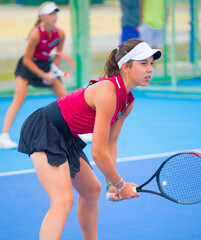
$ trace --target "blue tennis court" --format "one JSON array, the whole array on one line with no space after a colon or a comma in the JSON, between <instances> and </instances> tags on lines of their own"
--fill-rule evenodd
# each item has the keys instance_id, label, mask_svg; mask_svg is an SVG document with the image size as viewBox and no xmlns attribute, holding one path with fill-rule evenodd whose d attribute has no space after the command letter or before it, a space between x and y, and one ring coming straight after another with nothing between
<instances>
[{"instance_id":1,"label":"blue tennis court","mask_svg":"<svg viewBox=\"0 0 201 240\"><path fill-rule=\"evenodd\" d=\"M152 176L162 162L165 159L174 152L190 150L201 152L201 98L191 98L182 94L160 95L161 98L146 94L141 95L134 92L136 96L134 109L124 124L121 134L118 141L118 150L117 155L118 159L117 168L121 176L127 181L132 181L139 185ZM98 239L107 239L148 240L201 240L201 204L187 205L176 204L163 198L154 195L142 193L140 198L114 203L106 200L105 193L105 181L103 175L94 164L90 154L92 144L88 144L85 151L90 161L92 162L95 173L102 185L102 189L99 206ZM1 191L0 202L0 240L33 240L38 239L39 229L44 216L49 206L49 200L44 191L37 178L31 161L29 157L14 150L0 150L0 187ZM51 102L56 99L53 95L44 95L39 96L28 96L18 115L11 130L11 136L13 140L18 141L21 126L26 117L36 109ZM75 203L66 225L61 239L81 240L82 238L76 214L77 194L75 191ZM0 125L2 126L5 113L12 99L8 97L0 98Z\"/></svg>"}]
</instances>

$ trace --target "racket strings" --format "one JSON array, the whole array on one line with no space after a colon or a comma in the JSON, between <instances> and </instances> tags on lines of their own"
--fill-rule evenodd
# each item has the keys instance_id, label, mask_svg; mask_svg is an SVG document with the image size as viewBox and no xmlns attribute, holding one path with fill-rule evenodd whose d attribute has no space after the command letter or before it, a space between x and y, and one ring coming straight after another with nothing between
<instances>
[{"instance_id":1,"label":"racket strings","mask_svg":"<svg viewBox=\"0 0 201 240\"><path fill-rule=\"evenodd\" d=\"M195 202L201 200L201 158L197 155L186 153L182 153L184 154L179 154L168 160L161 170L159 177L159 181L158 183L160 188L162 192L170 198L182 203L186 203Z\"/></svg>"},{"instance_id":2,"label":"racket strings","mask_svg":"<svg viewBox=\"0 0 201 240\"><path fill-rule=\"evenodd\" d=\"M70 65L68 61L67 61L63 58L61 58L60 62L59 67L64 73L68 74L72 74L72 70L73 72L72 67L71 65Z\"/></svg>"},{"instance_id":3,"label":"racket strings","mask_svg":"<svg viewBox=\"0 0 201 240\"><path fill-rule=\"evenodd\" d=\"M55 51L52 55L53 62L54 62L54 58L55 60L55 64L56 62L58 66L57 67L54 63L53 65L52 63L51 70L52 77L58 77L63 80L61 81L65 84L72 83L74 79L73 75L74 75L76 68L76 67L73 61L70 57L66 55L62 52L58 51Z\"/></svg>"}]
</instances>

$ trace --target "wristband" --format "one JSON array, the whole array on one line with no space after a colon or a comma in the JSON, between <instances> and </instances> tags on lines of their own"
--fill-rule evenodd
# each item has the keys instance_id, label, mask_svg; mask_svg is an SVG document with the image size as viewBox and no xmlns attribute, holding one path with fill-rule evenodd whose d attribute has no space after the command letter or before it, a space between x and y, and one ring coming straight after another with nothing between
<instances>
[{"instance_id":1,"label":"wristband","mask_svg":"<svg viewBox=\"0 0 201 240\"><path fill-rule=\"evenodd\" d=\"M122 182L124 180L121 178L120 182L115 185L113 184L116 189Z\"/></svg>"},{"instance_id":2,"label":"wristband","mask_svg":"<svg viewBox=\"0 0 201 240\"><path fill-rule=\"evenodd\" d=\"M125 189L126 185L125 187L125 182L124 185L119 189L117 189L120 194L122 190Z\"/></svg>"},{"instance_id":3,"label":"wristband","mask_svg":"<svg viewBox=\"0 0 201 240\"><path fill-rule=\"evenodd\" d=\"M106 190L108 193L108 188L113 184L111 183L110 183L106 186Z\"/></svg>"}]
</instances>

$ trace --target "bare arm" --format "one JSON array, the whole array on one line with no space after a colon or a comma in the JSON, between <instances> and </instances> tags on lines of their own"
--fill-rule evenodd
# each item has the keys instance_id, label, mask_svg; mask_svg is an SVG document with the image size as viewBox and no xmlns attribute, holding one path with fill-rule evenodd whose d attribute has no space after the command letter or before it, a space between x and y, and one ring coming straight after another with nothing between
<instances>
[{"instance_id":1,"label":"bare arm","mask_svg":"<svg viewBox=\"0 0 201 240\"><path fill-rule=\"evenodd\" d=\"M56 51L62 51L63 49L63 47L65 39L65 34L63 30L59 28L58 27L59 39L59 44L58 44L56 49L58 50ZM55 59L54 57L53 61L56 66L59 66L60 62L60 58L59 56L55 56Z\"/></svg>"},{"instance_id":2,"label":"bare arm","mask_svg":"<svg viewBox=\"0 0 201 240\"><path fill-rule=\"evenodd\" d=\"M117 150L117 140L119 136L121 129L123 125L124 121L126 118L130 113L133 107L134 103L134 101L127 109L126 111L120 118L113 126L111 126L109 139L108 143L109 151L112 157L114 164L116 164L116 160L117 156L116 152ZM110 183L106 178L107 184L109 184Z\"/></svg>"},{"instance_id":3,"label":"bare arm","mask_svg":"<svg viewBox=\"0 0 201 240\"><path fill-rule=\"evenodd\" d=\"M43 71L34 63L32 59L35 51L36 47L40 40L40 33L38 29L35 29L32 33L29 39L23 60L24 65L32 72L39 76L41 75Z\"/></svg>"},{"instance_id":4,"label":"bare arm","mask_svg":"<svg viewBox=\"0 0 201 240\"><path fill-rule=\"evenodd\" d=\"M117 139L119 135L125 119L130 113L133 107L134 103L134 101L127 109L126 111L120 118L111 128L110 134L109 143L108 143L110 151L114 163L116 166L116 162L117 154L116 155L117 148ZM108 184L107 190L108 192L115 193L115 194L114 198L111 198L112 201L115 201L122 200L119 198L116 200L115 197L115 196L119 197L119 194L115 187L109 183L111 183L106 177L107 186ZM131 185L131 191L134 185L126 183L127 188L130 185Z\"/></svg>"},{"instance_id":5,"label":"bare arm","mask_svg":"<svg viewBox=\"0 0 201 240\"><path fill-rule=\"evenodd\" d=\"M116 109L116 92L112 83L106 83L102 82L91 86L89 91L85 92L87 96L86 95L86 100L90 106L96 110L96 116L94 130L93 134L92 155L95 162L98 167L105 176L108 181L115 185L121 181L121 177L116 170L115 166L116 158L116 142L121 129L121 127L126 116L132 108L132 104L129 108L128 112L126 112L124 116L116 126L111 128L110 123ZM121 188L125 185L126 187L121 193L123 199L127 199L133 197L139 196L140 195L133 192L133 187L136 186L134 183L124 183L123 180L117 189ZM90 100L94 98L94 101Z\"/></svg>"},{"instance_id":6,"label":"bare arm","mask_svg":"<svg viewBox=\"0 0 201 240\"><path fill-rule=\"evenodd\" d=\"M108 143L109 136L110 132L110 124L111 120L116 108L116 95L114 87L109 83L97 83L102 85L99 90L99 85L93 87L96 87L94 97L95 95L94 105L96 112L96 117L93 135L92 155L98 167L109 181L113 183L113 184L117 184L121 179L115 168L115 165L113 161L109 150Z\"/></svg>"}]
</instances>

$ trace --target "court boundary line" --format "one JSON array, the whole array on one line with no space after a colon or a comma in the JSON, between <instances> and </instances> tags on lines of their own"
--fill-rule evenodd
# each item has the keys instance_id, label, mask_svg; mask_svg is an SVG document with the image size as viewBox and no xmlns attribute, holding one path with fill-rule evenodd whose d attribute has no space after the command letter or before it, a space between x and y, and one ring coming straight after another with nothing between
<instances>
[{"instance_id":1,"label":"court boundary line","mask_svg":"<svg viewBox=\"0 0 201 240\"><path fill-rule=\"evenodd\" d=\"M160 153L154 154L150 154L138 156L127 157L121 158L117 158L117 163L126 162L135 161L151 159L156 158L167 157L174 154L181 152L187 152L192 151L197 152L201 152L201 149L192 149L190 150L185 150L170 152ZM33 173L35 173L35 169L34 168L32 169L21 170L13 171L4 172L0 173L0 177L8 176L19 175ZM90 163L92 166L96 165L94 161L91 161Z\"/></svg>"}]
</instances>

